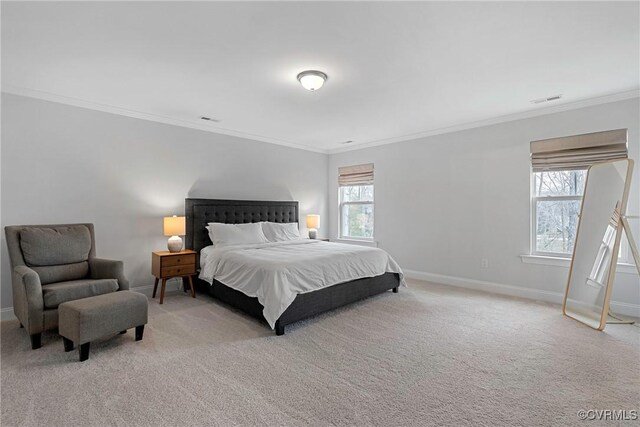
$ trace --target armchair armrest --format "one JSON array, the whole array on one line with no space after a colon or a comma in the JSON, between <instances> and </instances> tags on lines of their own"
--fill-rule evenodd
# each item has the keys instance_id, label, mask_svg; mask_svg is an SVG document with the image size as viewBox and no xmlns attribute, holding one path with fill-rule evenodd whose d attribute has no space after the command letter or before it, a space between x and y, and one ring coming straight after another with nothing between
<instances>
[{"instance_id":1,"label":"armchair armrest","mask_svg":"<svg viewBox=\"0 0 640 427\"><path fill-rule=\"evenodd\" d=\"M42 331L44 327L43 310L44 312L44 303L40 278L38 274L32 269L24 265L19 265L14 268L12 278L14 306L14 312L24 326L30 334L38 333Z\"/></svg>"},{"instance_id":2,"label":"armchair armrest","mask_svg":"<svg viewBox=\"0 0 640 427\"><path fill-rule=\"evenodd\" d=\"M124 274L124 267L122 261L97 258L90 258L89 261L90 277L93 279L117 279L119 287L119 290L129 290L129 283Z\"/></svg>"}]
</instances>

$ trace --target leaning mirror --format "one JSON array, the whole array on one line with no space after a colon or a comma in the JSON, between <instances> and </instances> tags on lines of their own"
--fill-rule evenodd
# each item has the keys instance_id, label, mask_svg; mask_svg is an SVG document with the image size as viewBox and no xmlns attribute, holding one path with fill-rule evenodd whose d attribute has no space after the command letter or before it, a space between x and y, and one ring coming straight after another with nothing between
<instances>
[{"instance_id":1,"label":"leaning mirror","mask_svg":"<svg viewBox=\"0 0 640 427\"><path fill-rule=\"evenodd\" d=\"M626 159L595 164L588 169L583 199L567 286L563 306L564 314L599 330L605 329L609 308L609 304L617 262L621 236L623 230L622 217L625 213L633 166L633 160Z\"/></svg>"}]
</instances>

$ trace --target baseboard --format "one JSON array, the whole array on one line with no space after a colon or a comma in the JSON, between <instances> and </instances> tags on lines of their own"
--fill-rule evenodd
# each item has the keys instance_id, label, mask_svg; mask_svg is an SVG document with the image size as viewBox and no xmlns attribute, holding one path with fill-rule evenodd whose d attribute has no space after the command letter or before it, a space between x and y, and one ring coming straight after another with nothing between
<instances>
[{"instance_id":1,"label":"baseboard","mask_svg":"<svg viewBox=\"0 0 640 427\"><path fill-rule=\"evenodd\" d=\"M9 307L0 309L0 321L11 320L15 320L16 318L12 307ZM152 296L153 290L153 285L146 286L140 286L129 289L134 292L138 292L148 296ZM172 280L167 282L166 287L166 291L173 291L182 289L182 282L179 280Z\"/></svg>"},{"instance_id":2,"label":"baseboard","mask_svg":"<svg viewBox=\"0 0 640 427\"><path fill-rule=\"evenodd\" d=\"M182 282L180 278L175 280L167 280L165 291L174 291L182 289ZM143 294L151 298L153 291L153 285L148 285L146 286L140 286L132 288L131 287L131 291L138 292ZM160 287L160 284L157 286Z\"/></svg>"},{"instance_id":3,"label":"baseboard","mask_svg":"<svg viewBox=\"0 0 640 427\"><path fill-rule=\"evenodd\" d=\"M409 278L453 286L519 297L558 304L562 304L564 296L563 293L496 283L452 276L409 270L403 270L406 277ZM640 305L623 302L611 301L610 306L612 312L627 316L640 317Z\"/></svg>"},{"instance_id":4,"label":"baseboard","mask_svg":"<svg viewBox=\"0 0 640 427\"><path fill-rule=\"evenodd\" d=\"M548 302L562 304L564 295L562 293L495 283L485 281L410 270L403 270L406 277L409 278L453 286L507 295ZM611 306L612 312L628 316L631 316L640 318L640 305L632 304L623 302L611 301ZM0 309L0 321L11 320L16 318L13 312L13 307ZM148 296L152 296L153 285L133 287L131 291L139 292ZM182 285L180 281L168 281L166 291L171 291L180 290Z\"/></svg>"}]
</instances>

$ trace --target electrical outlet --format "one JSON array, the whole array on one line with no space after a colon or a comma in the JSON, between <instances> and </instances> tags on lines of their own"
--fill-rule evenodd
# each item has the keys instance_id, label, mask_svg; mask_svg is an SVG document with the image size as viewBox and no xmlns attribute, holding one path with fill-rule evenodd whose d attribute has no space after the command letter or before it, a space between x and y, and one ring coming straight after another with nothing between
<instances>
[{"instance_id":1,"label":"electrical outlet","mask_svg":"<svg viewBox=\"0 0 640 427\"><path fill-rule=\"evenodd\" d=\"M489 266L489 260L485 258L484 257L481 261L481 268L488 268Z\"/></svg>"}]
</instances>

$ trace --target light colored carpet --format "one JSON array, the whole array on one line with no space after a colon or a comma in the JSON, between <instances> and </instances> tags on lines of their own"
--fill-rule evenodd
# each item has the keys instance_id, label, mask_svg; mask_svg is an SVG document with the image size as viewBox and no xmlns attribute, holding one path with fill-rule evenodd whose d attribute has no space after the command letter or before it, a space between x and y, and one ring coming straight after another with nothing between
<instances>
[{"instance_id":1,"label":"light colored carpet","mask_svg":"<svg viewBox=\"0 0 640 427\"><path fill-rule=\"evenodd\" d=\"M1 425L93 426L216 425L532 425L582 424L576 414L579 409L640 410L640 327L612 324L601 334L561 315L559 306L411 281L411 287L394 294L390 292L287 328L287 334L279 338L258 322L229 309L202 294L195 300L181 293L169 293L163 306L150 301L150 320L142 342L134 342L132 331L92 344L90 360L79 364L77 352L64 353L62 340L54 334L45 334L42 349L31 351L28 337L15 321L1 323Z\"/></svg>"}]
</instances>

